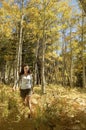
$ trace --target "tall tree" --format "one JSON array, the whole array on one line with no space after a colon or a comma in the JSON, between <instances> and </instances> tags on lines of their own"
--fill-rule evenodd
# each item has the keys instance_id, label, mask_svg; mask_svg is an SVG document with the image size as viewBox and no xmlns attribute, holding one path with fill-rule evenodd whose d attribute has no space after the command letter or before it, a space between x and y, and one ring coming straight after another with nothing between
<instances>
[{"instance_id":1,"label":"tall tree","mask_svg":"<svg viewBox=\"0 0 86 130\"><path fill-rule=\"evenodd\" d=\"M84 37L84 13L82 9L82 33L81 37L82 47L82 58L83 70L83 87L86 88L86 71L85 66L86 68L85 63L85 59L84 54L85 50Z\"/></svg>"}]
</instances>

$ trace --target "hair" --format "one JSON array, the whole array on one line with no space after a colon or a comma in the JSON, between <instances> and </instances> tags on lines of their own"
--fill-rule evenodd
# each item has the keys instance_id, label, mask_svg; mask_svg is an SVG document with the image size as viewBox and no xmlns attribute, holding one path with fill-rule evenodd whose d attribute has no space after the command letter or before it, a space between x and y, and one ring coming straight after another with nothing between
<instances>
[{"instance_id":1,"label":"hair","mask_svg":"<svg viewBox=\"0 0 86 130\"><path fill-rule=\"evenodd\" d=\"M29 64L25 64L21 66L23 67L22 68L20 74L19 72L19 76L20 76L24 74L24 67L28 66L29 67L28 65ZM31 74L30 68L29 68L28 73L29 74Z\"/></svg>"}]
</instances>

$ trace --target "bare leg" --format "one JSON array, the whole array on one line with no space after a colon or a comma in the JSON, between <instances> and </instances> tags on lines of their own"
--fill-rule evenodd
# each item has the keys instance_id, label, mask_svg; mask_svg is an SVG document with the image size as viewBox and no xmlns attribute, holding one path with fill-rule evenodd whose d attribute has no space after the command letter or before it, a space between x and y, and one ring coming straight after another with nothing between
<instances>
[{"instance_id":1,"label":"bare leg","mask_svg":"<svg viewBox=\"0 0 86 130\"><path fill-rule=\"evenodd\" d=\"M23 99L23 103L26 107L27 103L27 98Z\"/></svg>"},{"instance_id":2,"label":"bare leg","mask_svg":"<svg viewBox=\"0 0 86 130\"><path fill-rule=\"evenodd\" d=\"M29 107L30 111L30 113L32 113L32 109L31 102L31 96L27 96L26 98L28 107Z\"/></svg>"}]
</instances>

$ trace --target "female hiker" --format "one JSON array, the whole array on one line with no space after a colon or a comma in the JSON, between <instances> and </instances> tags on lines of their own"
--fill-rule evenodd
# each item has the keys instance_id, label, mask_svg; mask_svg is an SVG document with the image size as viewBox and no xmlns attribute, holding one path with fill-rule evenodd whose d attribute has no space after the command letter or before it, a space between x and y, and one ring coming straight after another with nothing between
<instances>
[{"instance_id":1,"label":"female hiker","mask_svg":"<svg viewBox=\"0 0 86 130\"><path fill-rule=\"evenodd\" d=\"M32 90L32 74L30 73L30 69L28 65L24 65L19 75L19 79L16 83L16 85L19 81L20 92L20 96L22 97L24 105L27 105L28 106L30 110L30 114L32 114L31 100Z\"/></svg>"}]
</instances>

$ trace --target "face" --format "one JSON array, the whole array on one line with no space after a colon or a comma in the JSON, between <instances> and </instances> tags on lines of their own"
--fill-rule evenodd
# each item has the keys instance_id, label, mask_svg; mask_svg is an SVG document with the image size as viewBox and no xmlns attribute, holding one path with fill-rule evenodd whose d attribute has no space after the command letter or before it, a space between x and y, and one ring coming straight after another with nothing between
<instances>
[{"instance_id":1,"label":"face","mask_svg":"<svg viewBox=\"0 0 86 130\"><path fill-rule=\"evenodd\" d=\"M25 66L24 69L24 73L28 73L29 67L30 66Z\"/></svg>"}]
</instances>

